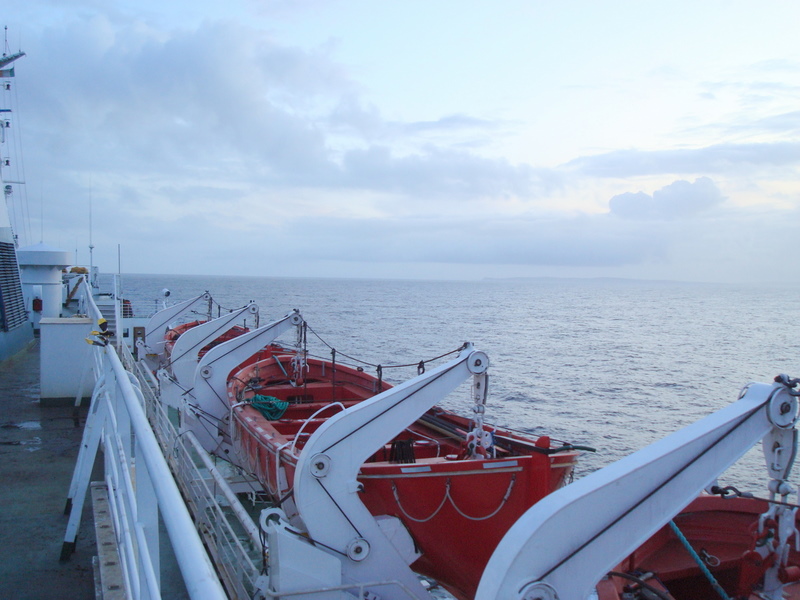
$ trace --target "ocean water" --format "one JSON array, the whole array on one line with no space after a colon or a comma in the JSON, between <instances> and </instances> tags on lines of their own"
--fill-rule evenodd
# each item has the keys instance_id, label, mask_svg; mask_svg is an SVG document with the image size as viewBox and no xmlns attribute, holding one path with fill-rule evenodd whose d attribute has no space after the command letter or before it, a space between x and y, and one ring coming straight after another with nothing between
<instances>
[{"instance_id":1,"label":"ocean water","mask_svg":"<svg viewBox=\"0 0 800 600\"><path fill-rule=\"evenodd\" d=\"M578 477L619 459L736 400L741 387L751 381L769 381L780 372L800 377L800 288L789 286L755 286L607 280L493 280L458 282L125 275L122 290L137 312L152 310L165 287L171 291L168 301L180 301L208 291L222 307L234 308L253 300L259 304L262 324L297 307L312 328L308 345L317 355L331 356L315 334L337 350L337 361L348 355L374 365L413 364L441 355L469 341L490 356L490 392L486 421L598 449L581 457ZM767 478L760 449L754 449L720 478L720 482L764 495ZM463 386L442 401L447 408L470 415L468 388ZM416 368L385 369L384 378L396 383L416 374Z\"/></svg>"}]
</instances>

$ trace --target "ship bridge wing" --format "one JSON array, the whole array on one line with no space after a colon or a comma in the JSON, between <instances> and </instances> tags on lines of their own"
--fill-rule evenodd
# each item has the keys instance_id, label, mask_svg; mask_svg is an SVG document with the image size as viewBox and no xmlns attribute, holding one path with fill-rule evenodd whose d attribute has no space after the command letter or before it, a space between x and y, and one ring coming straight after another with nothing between
<instances>
[{"instance_id":1,"label":"ship bridge wing","mask_svg":"<svg viewBox=\"0 0 800 600\"><path fill-rule=\"evenodd\" d=\"M0 59L0 69L12 63L21 57L25 56L25 52L20 51L10 55L3 55Z\"/></svg>"}]
</instances>

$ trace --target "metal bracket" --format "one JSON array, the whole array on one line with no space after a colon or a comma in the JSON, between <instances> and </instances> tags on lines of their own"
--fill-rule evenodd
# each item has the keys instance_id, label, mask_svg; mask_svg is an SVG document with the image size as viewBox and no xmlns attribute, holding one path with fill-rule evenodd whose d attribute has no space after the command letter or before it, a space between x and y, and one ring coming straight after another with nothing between
<instances>
[{"instance_id":1,"label":"metal bracket","mask_svg":"<svg viewBox=\"0 0 800 600\"><path fill-rule=\"evenodd\" d=\"M790 493L776 488L786 488L779 483L785 482L791 470L797 453L798 435L795 426L798 420L798 404L797 397L791 393L797 380L790 380L786 374L775 378L777 384L769 397L766 409L769 422L773 425L773 429L765 435L762 441L762 446L768 471L771 478L778 481L770 484L771 491L784 495Z\"/></svg>"},{"instance_id":2,"label":"metal bracket","mask_svg":"<svg viewBox=\"0 0 800 600\"><path fill-rule=\"evenodd\" d=\"M792 468L797 452L797 430L793 428L791 429L781 429L776 427L763 438L762 443L762 447L769 476L773 479L782 481L787 479Z\"/></svg>"},{"instance_id":3,"label":"metal bracket","mask_svg":"<svg viewBox=\"0 0 800 600\"><path fill-rule=\"evenodd\" d=\"M474 374L480 374L485 373L489 366L489 359L487 353L480 351L474 351L468 356L467 367L470 372Z\"/></svg>"}]
</instances>

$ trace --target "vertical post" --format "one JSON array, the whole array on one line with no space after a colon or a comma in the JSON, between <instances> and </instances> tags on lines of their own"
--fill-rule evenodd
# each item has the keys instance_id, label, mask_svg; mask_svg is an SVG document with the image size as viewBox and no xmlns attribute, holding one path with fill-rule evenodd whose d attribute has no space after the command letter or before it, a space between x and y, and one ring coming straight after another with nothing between
<instances>
[{"instance_id":1,"label":"vertical post","mask_svg":"<svg viewBox=\"0 0 800 600\"><path fill-rule=\"evenodd\" d=\"M113 280L114 316L116 329L114 338L116 347L120 349L122 344L124 344L123 331L123 325L122 321L123 311L121 310L122 304L120 275L114 275Z\"/></svg>"},{"instance_id":2,"label":"vertical post","mask_svg":"<svg viewBox=\"0 0 800 600\"><path fill-rule=\"evenodd\" d=\"M160 572L159 537L159 511L158 502L151 476L144 461L137 461L135 478L136 484L136 500L138 525L142 528L153 571L159 588L161 583ZM146 578L146 569L141 569L140 574L140 589L146 593L146 598L150 598ZM141 457L141 448L137 440L136 447L136 455Z\"/></svg>"},{"instance_id":3,"label":"vertical post","mask_svg":"<svg viewBox=\"0 0 800 600\"><path fill-rule=\"evenodd\" d=\"M65 508L65 514L70 515L60 557L61 562L67 560L75 550L75 543L80 524L84 504L90 481L92 469L94 464L105 423L107 408L107 399L101 382L95 392L82 437L77 464L73 476Z\"/></svg>"},{"instance_id":4,"label":"vertical post","mask_svg":"<svg viewBox=\"0 0 800 600\"><path fill-rule=\"evenodd\" d=\"M118 430L123 446L125 456L132 456L132 441L133 435L129 413L126 407L120 380L115 377L113 391L114 396L112 405L114 413L116 417Z\"/></svg>"}]
</instances>

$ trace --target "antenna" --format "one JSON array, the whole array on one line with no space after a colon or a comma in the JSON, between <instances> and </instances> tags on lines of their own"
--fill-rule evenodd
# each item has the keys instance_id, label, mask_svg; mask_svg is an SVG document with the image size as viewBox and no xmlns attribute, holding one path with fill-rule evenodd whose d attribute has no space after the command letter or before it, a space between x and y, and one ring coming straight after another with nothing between
<instances>
[{"instance_id":1,"label":"antenna","mask_svg":"<svg viewBox=\"0 0 800 600\"><path fill-rule=\"evenodd\" d=\"M97 283L94 277L93 253L94 245L93 246L92 232L93 228L92 223L92 182L90 177L89 206L89 237L90 267L90 280L93 284L93 287L97 287Z\"/></svg>"},{"instance_id":2,"label":"antenna","mask_svg":"<svg viewBox=\"0 0 800 600\"><path fill-rule=\"evenodd\" d=\"M117 277L118 281L118 288L117 292L120 299L123 297L123 283L121 271L121 244L118 244L118 273Z\"/></svg>"}]
</instances>

